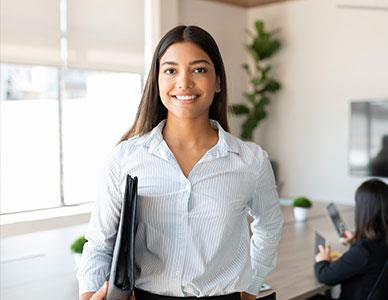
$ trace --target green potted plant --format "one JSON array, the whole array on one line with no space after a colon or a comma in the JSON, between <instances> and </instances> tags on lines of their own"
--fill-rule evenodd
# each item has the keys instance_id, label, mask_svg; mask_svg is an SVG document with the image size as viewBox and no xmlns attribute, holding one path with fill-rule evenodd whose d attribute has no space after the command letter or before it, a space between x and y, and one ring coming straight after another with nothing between
<instances>
[{"instance_id":1,"label":"green potted plant","mask_svg":"<svg viewBox=\"0 0 388 300\"><path fill-rule=\"evenodd\" d=\"M71 250L73 254L77 268L78 268L81 256L84 246L87 241L88 240L84 237L86 236L81 236L74 240L70 247Z\"/></svg>"},{"instance_id":2,"label":"green potted plant","mask_svg":"<svg viewBox=\"0 0 388 300\"><path fill-rule=\"evenodd\" d=\"M312 201L305 197L298 197L293 200L293 209L294 217L296 221L304 221L307 219L309 207L310 209L312 206Z\"/></svg>"},{"instance_id":3,"label":"green potted plant","mask_svg":"<svg viewBox=\"0 0 388 300\"><path fill-rule=\"evenodd\" d=\"M242 125L240 136L243 140L252 140L253 132L258 126L267 116L267 107L270 103L270 95L279 91L281 87L280 83L271 76L271 67L267 60L275 54L280 49L281 45L279 40L275 38L277 31L269 32L265 30L263 21L258 20L255 24L255 33L247 31L252 39L250 44L245 46L252 59L252 64L243 64L242 67L248 75L250 86L250 90L244 93L245 103L241 104L234 104L229 106L230 113L240 116L244 116L245 120Z\"/></svg>"}]
</instances>

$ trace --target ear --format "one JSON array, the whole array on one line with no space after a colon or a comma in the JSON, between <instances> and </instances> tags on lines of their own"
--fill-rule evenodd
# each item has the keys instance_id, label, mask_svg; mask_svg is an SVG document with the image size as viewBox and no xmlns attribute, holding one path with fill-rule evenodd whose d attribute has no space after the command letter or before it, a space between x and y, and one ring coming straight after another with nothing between
<instances>
[{"instance_id":1,"label":"ear","mask_svg":"<svg viewBox=\"0 0 388 300\"><path fill-rule=\"evenodd\" d=\"M220 80L219 76L217 76L216 81L216 87L215 92L218 93L221 91L220 84Z\"/></svg>"}]
</instances>

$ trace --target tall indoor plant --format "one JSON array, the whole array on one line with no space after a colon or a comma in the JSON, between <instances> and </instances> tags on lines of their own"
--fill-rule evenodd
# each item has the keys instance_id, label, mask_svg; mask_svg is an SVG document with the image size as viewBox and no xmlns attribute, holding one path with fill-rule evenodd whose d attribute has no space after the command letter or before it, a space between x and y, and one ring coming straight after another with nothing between
<instances>
[{"instance_id":1,"label":"tall indoor plant","mask_svg":"<svg viewBox=\"0 0 388 300\"><path fill-rule=\"evenodd\" d=\"M242 65L248 76L251 89L243 94L247 103L230 105L229 108L232 113L239 116L245 116L245 121L243 122L240 137L245 140L252 140L253 132L262 120L266 118L267 114L266 108L270 103L270 95L276 93L281 87L279 82L271 76L271 67L267 60L275 54L279 50L281 45L279 40L275 38L276 31L269 32L265 30L263 21L258 20L255 24L255 33L248 31L252 40L246 47L252 59L253 63L250 65L246 63Z\"/></svg>"}]
</instances>

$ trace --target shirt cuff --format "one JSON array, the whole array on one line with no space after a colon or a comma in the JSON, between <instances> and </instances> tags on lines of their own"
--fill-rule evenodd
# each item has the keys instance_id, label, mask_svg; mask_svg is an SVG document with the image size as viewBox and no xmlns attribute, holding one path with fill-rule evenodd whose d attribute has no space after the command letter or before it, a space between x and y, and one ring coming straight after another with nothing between
<instances>
[{"instance_id":1,"label":"shirt cuff","mask_svg":"<svg viewBox=\"0 0 388 300\"><path fill-rule=\"evenodd\" d=\"M100 276L97 276L93 277L78 277L79 287L79 295L81 295L87 292L95 292L99 290L102 286L106 280L104 277Z\"/></svg>"},{"instance_id":2,"label":"shirt cuff","mask_svg":"<svg viewBox=\"0 0 388 300\"><path fill-rule=\"evenodd\" d=\"M257 296L259 293L261 285L264 283L264 279L257 276L253 276L253 277L250 284L246 290L245 288L245 292L249 293L249 294Z\"/></svg>"}]
</instances>

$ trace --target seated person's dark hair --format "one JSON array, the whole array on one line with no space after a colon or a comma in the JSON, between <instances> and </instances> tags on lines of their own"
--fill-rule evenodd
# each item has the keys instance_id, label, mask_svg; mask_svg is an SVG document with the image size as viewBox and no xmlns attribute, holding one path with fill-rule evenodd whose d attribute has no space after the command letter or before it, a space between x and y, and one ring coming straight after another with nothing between
<instances>
[{"instance_id":1,"label":"seated person's dark hair","mask_svg":"<svg viewBox=\"0 0 388 300\"><path fill-rule=\"evenodd\" d=\"M378 240L383 239L388 246L388 185L378 179L372 179L365 182L357 189L355 199L356 204L355 209L355 233L354 240L357 241L363 239Z\"/></svg>"}]
</instances>

